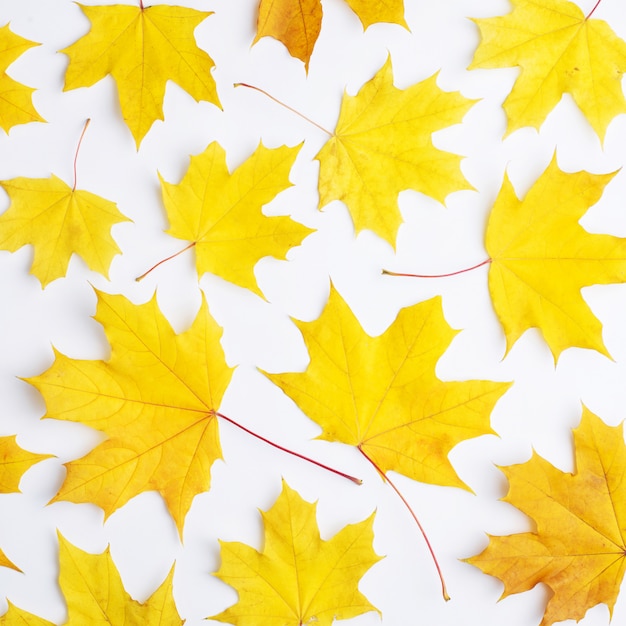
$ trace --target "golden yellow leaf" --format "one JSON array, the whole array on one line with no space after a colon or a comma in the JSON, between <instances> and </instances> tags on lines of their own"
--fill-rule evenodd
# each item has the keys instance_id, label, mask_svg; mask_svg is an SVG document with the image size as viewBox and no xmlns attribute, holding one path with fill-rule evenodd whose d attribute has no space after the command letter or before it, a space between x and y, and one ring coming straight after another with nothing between
<instances>
[{"instance_id":1,"label":"golden yellow leaf","mask_svg":"<svg viewBox=\"0 0 626 626\"><path fill-rule=\"evenodd\" d=\"M106 517L142 491L155 490L161 493L181 533L186 514L195 495L209 488L211 464L221 456L217 419L214 414L229 383L232 371L226 364L220 342L221 330L210 315L204 302L191 328L177 336L158 309L155 298L143 305L135 305L122 297L99 293L96 320L102 324L112 348L111 357L106 361L77 361L58 353L52 367L41 375L28 380L43 394L47 409L46 417L83 423L103 432L108 438L82 458L66 464L68 476L53 501L92 502L103 508Z\"/></svg>"},{"instance_id":2,"label":"golden yellow leaf","mask_svg":"<svg viewBox=\"0 0 626 626\"><path fill-rule=\"evenodd\" d=\"M460 122L473 103L457 93L442 92L437 86L435 75L404 90L394 87L391 63L389 58L379 72L363 86L356 96L344 95L340 115L335 132L316 157L320 162L319 188L320 208L334 200L342 200L348 207L357 233L364 229L370 229L393 245L402 218L398 205L398 193L410 189L421 192L441 202L452 192L470 187L460 171L461 157L435 149L431 137L433 132Z\"/></svg>"},{"instance_id":3,"label":"golden yellow leaf","mask_svg":"<svg viewBox=\"0 0 626 626\"><path fill-rule=\"evenodd\" d=\"M17 82L7 75L6 70L23 52L39 44L31 42L12 32L8 24L0 29L0 127L7 132L15 125L36 121L44 121L35 109L32 102L32 94L35 90Z\"/></svg>"},{"instance_id":4,"label":"golden yellow leaf","mask_svg":"<svg viewBox=\"0 0 626 626\"><path fill-rule=\"evenodd\" d=\"M257 24L257 32L253 44L265 36L271 36L284 44L290 55L303 61L307 72L313 50L321 29L323 12L321 0L260 0ZM345 0L360 19L364 29L375 23L386 22L407 26L404 17L404 0Z\"/></svg>"},{"instance_id":5,"label":"golden yellow leaf","mask_svg":"<svg viewBox=\"0 0 626 626\"><path fill-rule=\"evenodd\" d=\"M216 576L236 589L240 595L238 603L210 619L241 626L299 626L313 623L319 626L330 626L337 620L350 618L377 609L358 591L358 582L368 569L381 559L373 550L373 514L364 521L346 526L328 541L321 540L316 520L316 506L305 501L283 481L283 489L275 504L266 512L262 512L265 531L264 547L261 552L239 542L221 542L221 564Z\"/></svg>"},{"instance_id":6,"label":"golden yellow leaf","mask_svg":"<svg viewBox=\"0 0 626 626\"><path fill-rule=\"evenodd\" d=\"M626 43L616 35L606 22L593 18L587 19L578 6L567 0L510 0L514 11L504 16L474 20L479 27L482 39L469 69L520 66L521 71L511 92L504 102L509 133L525 126L532 126L538 129L565 93L569 93L603 141L609 123L617 114L626 113L626 102L622 88L622 77L626 69Z\"/></svg>"},{"instance_id":7,"label":"golden yellow leaf","mask_svg":"<svg viewBox=\"0 0 626 626\"><path fill-rule=\"evenodd\" d=\"M492 260L489 271L489 288L494 308L505 331L508 351L521 335L531 327L538 327L556 360L562 351L573 346L593 349L608 355L601 336L602 326L582 297L580 288L591 285L626 282L626 239L609 235L588 233L578 222L588 208L599 200L605 186L615 174L596 175L585 172L570 174L562 172L554 159L522 200L518 199L508 179L504 183L492 210L486 231L486 249Z\"/></svg>"},{"instance_id":8,"label":"golden yellow leaf","mask_svg":"<svg viewBox=\"0 0 626 626\"><path fill-rule=\"evenodd\" d=\"M439 297L401 310L393 324L380 337L370 337L363 330L344 301L332 288L330 299L320 318L313 322L296 322L304 337L310 356L310 363L304 373L265 374L276 384L312 419L322 427L321 439L356 446L384 472L393 470L419 481L435 484L465 487L448 459L448 454L455 445L463 440L492 432L489 421L492 408L510 384L487 381L443 382L435 375L435 365L456 334L445 322Z\"/></svg>"},{"instance_id":9,"label":"golden yellow leaf","mask_svg":"<svg viewBox=\"0 0 626 626\"><path fill-rule=\"evenodd\" d=\"M161 180L163 197L171 227L167 232L173 236L193 243L196 255L196 265L199 276L208 271L262 296L254 275L254 265L262 258L269 255L283 259L290 247L298 245L312 230L284 216L264 216L261 209L281 191L290 186L289 174L299 149L284 146L277 149L268 149L261 144L252 155L231 174L227 170L225 152L218 143L212 143L203 154L192 157L189 169L180 184L172 184Z\"/></svg>"},{"instance_id":10,"label":"golden yellow leaf","mask_svg":"<svg viewBox=\"0 0 626 626\"><path fill-rule=\"evenodd\" d=\"M212 13L177 6L157 5L147 7L126 5L96 6L79 5L92 25L90 32L78 41L62 51L70 57L65 82L65 90L91 86L109 74L116 80L123 118L129 127L138 147L155 120L164 120L162 107L167 81L172 80L198 101L205 100L220 106L215 83L211 73L214 63L206 53L197 47L193 33L196 27Z\"/></svg>"},{"instance_id":11,"label":"golden yellow leaf","mask_svg":"<svg viewBox=\"0 0 626 626\"><path fill-rule=\"evenodd\" d=\"M0 617L0 626L54 626L53 623L17 607L8 601L8 611Z\"/></svg>"},{"instance_id":12,"label":"golden yellow leaf","mask_svg":"<svg viewBox=\"0 0 626 626\"><path fill-rule=\"evenodd\" d=\"M500 537L491 537L488 547L479 555L467 560L485 572L501 579L505 585L504 596L529 590L542 581L552 591L540 626L546 626L568 619L579 621L588 609L603 602L612 612L626 568L626 451L622 429L608 427L598 418L585 409L580 425L574 432L576 455L576 472L572 474L562 472L535 454L528 463L502 468L510 483L509 493L504 499L528 515L536 524L536 531Z\"/></svg>"},{"instance_id":13,"label":"golden yellow leaf","mask_svg":"<svg viewBox=\"0 0 626 626\"><path fill-rule=\"evenodd\" d=\"M64 181L53 175L48 179L31 179L22 177L0 182L0 186L8 193L11 203L7 211L0 215L0 247L13 252L27 244L33 244L34 256L31 272L39 279L44 287L50 282L65 275L72 254L76 253L82 258L90 269L107 276L112 258L121 251L110 234L112 225L129 219L121 214L114 203L89 192L70 188Z\"/></svg>"}]
</instances>

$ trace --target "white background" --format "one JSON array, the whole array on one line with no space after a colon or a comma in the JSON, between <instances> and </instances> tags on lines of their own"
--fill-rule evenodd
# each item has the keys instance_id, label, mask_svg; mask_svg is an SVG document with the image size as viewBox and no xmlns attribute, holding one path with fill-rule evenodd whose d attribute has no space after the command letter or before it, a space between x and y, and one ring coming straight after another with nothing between
<instances>
[{"instance_id":1,"label":"white background","mask_svg":"<svg viewBox=\"0 0 626 626\"><path fill-rule=\"evenodd\" d=\"M28 245L14 253L0 252L0 435L16 434L22 448L57 456L33 466L21 480L21 494L0 495L0 547L25 573L0 568L0 613L9 601L60 625L67 615L58 584L56 529L82 550L101 552L109 544L127 591L142 602L157 588L176 559L174 594L179 613L193 626L236 602L236 593L210 574L219 566L218 538L261 547L262 531L258 509L267 510L279 495L282 477L308 501L318 501L318 521L324 538L376 511L374 550L387 557L366 573L359 588L379 610L343 623L357 625L532 626L540 623L547 595L543 587L497 602L503 585L460 560L481 552L487 542L486 533L505 534L533 528L527 517L499 500L506 492L506 482L496 466L525 462L534 450L565 471L573 471L572 430L580 419L582 402L611 426L622 422L626 397L626 288L621 285L585 288L583 295L604 325L604 340L615 361L588 350L567 349L556 364L537 331L528 331L504 359L504 337L489 300L486 267L454 278L425 281L380 276L380 269L442 274L486 259L483 242L486 219L506 172L522 196L556 154L562 170L616 171L626 160L626 116L611 123L603 146L568 96L558 105L540 130L523 129L502 140L506 125L501 105L517 74L517 69L466 71L478 42L478 28L468 19L506 13L511 7L503 0L405 0L409 31L390 24L363 28L343 0L324 0L324 24L307 73L279 42L266 38L253 46L257 0L185 0L184 6L216 12L196 29L197 43L211 55L223 111L208 103L198 103L171 82L166 90L164 123L156 122L136 152L132 136L121 120L114 82L108 77L90 88L62 93L67 57L59 52L87 32L89 23L71 0L1 0L0 24L42 45L25 53L9 70L13 78L37 89L33 101L46 122L23 125L0 137L0 178L59 176L71 185L74 150L85 120L92 118L78 160L78 187L110 199L133 221L115 226L112 233L124 253L112 262L109 281L90 271L74 256L66 276L45 288L29 272L33 252ZM81 425L44 419L43 399L22 378L39 374L53 363L52 347L76 359L107 358L108 347L101 327L92 318L96 301L92 286L143 303L156 291L159 305L177 332L188 328L197 313L203 289L213 315L224 329L222 341L228 363L237 367L220 411L269 438L363 478L361 488L262 444L223 421L220 426L224 458L213 465L211 490L196 497L186 521L182 543L159 495L145 492L107 519L95 505L47 504L64 479L63 463L84 455L101 437ZM421 484L391 473L425 526L441 563L452 600L446 604L424 543L403 505L354 448L312 440L321 430L255 368L278 372L304 370L309 357L291 317L310 321L320 314L328 295L330 278L369 334L381 334L401 308L441 293L447 322L460 331L436 368L443 380L488 379L515 382L492 413L493 434L462 443L450 455L457 472L475 493ZM444 206L412 190L399 195L404 222L399 231L396 250L368 231L355 238L347 208L337 201L318 211L316 155L327 136L256 92L231 86L237 81L258 85L325 126L334 128L344 88L354 95L391 54L396 86L405 88L440 70L438 85L477 101L462 123L435 134L436 146L465 156L461 169L475 190L452 193ZM292 173L293 186L265 208L268 214L286 214L318 231L281 261L265 258L256 267L257 280L268 301L208 274L197 284L192 251L164 265L139 284L133 278L185 244L168 237L156 170L169 182L178 182L188 167L189 155L201 153L212 140L222 143L232 169L248 157L261 139L268 146L304 144ZM582 222L588 230L626 236L625 173L620 172ZM620 36L626 37L626 11L619 0L603 0L593 17L606 19ZM604 626L610 621L607 607L597 606L580 622L585 626ZM626 621L626 598L615 607L614 624ZM585 14L596 0L578 0ZM8 198L1 194L0 212L8 208Z\"/></svg>"}]
</instances>

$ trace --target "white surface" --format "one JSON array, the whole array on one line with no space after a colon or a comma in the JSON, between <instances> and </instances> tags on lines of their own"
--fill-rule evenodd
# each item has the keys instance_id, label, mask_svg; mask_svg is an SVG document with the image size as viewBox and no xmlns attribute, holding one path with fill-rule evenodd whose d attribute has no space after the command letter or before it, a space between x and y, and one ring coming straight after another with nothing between
<instances>
[{"instance_id":1,"label":"white surface","mask_svg":"<svg viewBox=\"0 0 626 626\"><path fill-rule=\"evenodd\" d=\"M78 187L112 200L133 222L115 226L112 233L124 252L113 261L108 282L73 258L67 276L44 289L28 272L33 255L28 245L15 253L0 252L0 435L18 434L18 443L29 450L57 455L29 469L21 483L22 494L0 496L0 547L25 573L0 569L0 613L10 602L59 624L67 614L57 583L56 529L81 549L100 553L108 543L128 593L142 602L156 589L176 558L175 599L181 616L194 626L235 602L236 593L211 575L220 562L217 538L260 546L262 532L258 509L268 510L279 494L282 477L308 501L317 500L319 524L325 538L376 510L375 550L386 557L363 577L361 589L382 613L383 626L430 625L533 626L540 623L546 594L542 587L497 602L503 585L460 560L478 553L486 546L486 533L503 534L530 529L528 519L499 500L507 487L496 466L524 462L534 449L563 470L573 470L571 430L580 420L581 401L611 425L622 422L626 397L626 286L586 288L584 296L604 325L604 340L615 361L590 351L569 349L556 365L537 332L527 332L503 361L504 338L488 297L485 268L454 278L421 282L380 276L380 268L435 273L457 270L485 259L483 228L506 169L519 194L525 193L556 152L562 170L608 172L625 165L626 117L620 116L610 125L604 148L567 96L540 130L524 129L501 141L506 124L501 106L518 70L466 71L478 41L478 30L467 18L507 12L505 0L405 0L410 33L394 25L374 25L365 33L343 0L324 0L324 23L308 72L278 43L266 38L253 46L256 0L186 0L183 5L216 12L195 31L199 45L212 56L223 112L208 103L198 103L170 82L165 99L165 123L156 122L138 150L120 117L112 78L88 88L62 93L66 56L57 52L83 36L89 24L71 0L1 0L0 25L10 21L15 32L42 45L25 53L10 69L11 76L37 89L33 102L48 123L23 125L0 137L0 178L58 176L71 184L74 149L86 117L92 119L79 156ZM90 285L144 303L156 289L159 305L178 332L195 318L203 289L213 315L224 328L223 345L229 365L238 366L221 407L222 412L278 442L364 478L361 488L262 444L225 423L219 424L225 460L213 464L211 491L198 495L187 518L182 545L160 498L154 493L141 494L104 522L101 510L92 505L46 504L63 481L63 463L85 454L99 439L84 426L41 419L45 407L37 392L19 378L39 374L52 364L52 346L75 359L105 358L108 350L101 327L92 320L96 300ZM436 368L441 379L486 379L515 381L492 413L493 435L461 443L450 455L456 470L475 493L425 485L391 474L425 525L441 563L452 599L443 603L436 574L419 533L398 499L353 448L312 440L320 429L255 368L278 372L305 368L308 354L291 318L316 319L327 298L330 277L369 334L379 334L392 322L400 308L442 293L446 319L459 333ZM337 201L317 211L317 162L311 160L327 138L315 128L257 93L231 87L235 81L256 84L327 127L335 124L344 88L354 94L391 54L397 87L406 87L440 70L439 86L478 100L461 124L436 134L436 146L463 155L463 172L476 190L451 193L445 207L413 191L400 194L404 223L398 232L397 251L367 231L355 238L346 208ZM209 274L197 282L191 253L172 260L138 284L133 279L155 262L181 248L181 242L165 235L166 221L160 199L157 169L167 181L178 182L187 169L189 155L199 153L214 139L226 149L231 168L244 161L261 139L268 147L305 142L292 173L293 186L268 206L266 212L288 214L318 231L284 261L262 259L255 271L268 302ZM626 236L625 173L620 172L583 223L591 230ZM621 36L626 36L626 13L621 2L604 0L593 17L606 19ZM583 626L606 626L609 610L600 605L587 613ZM380 624L380 617L372 613L341 623L365 626ZM614 624L626 621L626 599L622 596L614 611ZM587 12L596 0L579 0ZM0 212L9 205L3 194Z\"/></svg>"}]
</instances>

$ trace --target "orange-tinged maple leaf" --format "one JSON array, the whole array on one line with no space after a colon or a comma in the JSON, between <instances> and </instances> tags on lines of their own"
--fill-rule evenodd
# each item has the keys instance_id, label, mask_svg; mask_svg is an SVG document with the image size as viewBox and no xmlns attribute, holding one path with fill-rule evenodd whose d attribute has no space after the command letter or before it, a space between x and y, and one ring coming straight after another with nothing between
<instances>
[{"instance_id":1,"label":"orange-tinged maple leaf","mask_svg":"<svg viewBox=\"0 0 626 626\"><path fill-rule=\"evenodd\" d=\"M42 374L29 380L43 395L47 408L46 417L83 423L103 432L108 437L83 458L67 463L67 476L54 501L67 500L74 502L92 502L103 508L107 516L133 497L146 490L155 490L161 493L181 533L185 516L195 495L209 488L211 464L221 456L217 419L214 414L230 381L232 370L226 365L220 343L221 329L211 317L204 301L191 329L177 335L158 309L155 298L143 305L135 305L122 297L99 293L96 320L102 324L112 349L110 360L104 361L77 361L58 353L51 368Z\"/></svg>"},{"instance_id":2,"label":"orange-tinged maple leaf","mask_svg":"<svg viewBox=\"0 0 626 626\"><path fill-rule=\"evenodd\" d=\"M240 626L297 626L314 623L320 626L331 626L336 619L347 619L376 609L358 590L358 582L368 569L381 559L373 550L373 514L364 521L346 526L328 541L321 540L316 520L316 506L305 501L283 481L283 489L275 504L266 512L262 512L265 531L264 547L261 552L239 542L221 542L221 564L216 576L239 591L239 602L211 619Z\"/></svg>"},{"instance_id":3,"label":"orange-tinged maple leaf","mask_svg":"<svg viewBox=\"0 0 626 626\"><path fill-rule=\"evenodd\" d=\"M0 29L0 127L7 132L15 125L36 121L45 121L34 108L32 101L32 94L35 90L17 82L7 75L6 70L23 52L39 44L31 42L12 32L8 24Z\"/></svg>"},{"instance_id":4,"label":"orange-tinged maple leaf","mask_svg":"<svg viewBox=\"0 0 626 626\"><path fill-rule=\"evenodd\" d=\"M536 531L500 537L493 536L484 552L467 560L485 572L501 579L505 585L504 596L529 590L542 581L552 591L540 626L546 626L568 619L581 620L588 609L602 602L612 611L626 567L626 449L622 432L616 428L606 426L601 420L585 409L579 427L573 431L576 451L576 472L572 474L562 472L535 454L528 463L502 468L511 486L505 499L536 521Z\"/></svg>"},{"instance_id":5,"label":"orange-tinged maple leaf","mask_svg":"<svg viewBox=\"0 0 626 626\"><path fill-rule=\"evenodd\" d=\"M296 322L304 337L310 356L310 363L304 373L264 374L276 384L312 419L322 427L321 439L341 442L358 447L383 472L393 470L419 481L435 484L465 487L448 459L448 452L460 441L491 432L489 421L492 408L510 384L487 381L443 382L435 375L435 365L456 333L445 322L439 297L401 310L393 324L379 337L368 337L342 298L332 288L330 299L320 318L313 322Z\"/></svg>"},{"instance_id":6,"label":"orange-tinged maple leaf","mask_svg":"<svg viewBox=\"0 0 626 626\"><path fill-rule=\"evenodd\" d=\"M525 126L540 127L548 114L561 99L564 93L569 93L602 140L608 125L615 116L626 111L626 102L622 87L622 77L626 69L626 43L616 35L606 22L596 19L587 19L578 6L567 0L510 0L514 11L504 16L474 20L480 29L482 39L469 69L521 66L521 72L504 104L508 119L508 133Z\"/></svg>"},{"instance_id":7,"label":"orange-tinged maple leaf","mask_svg":"<svg viewBox=\"0 0 626 626\"><path fill-rule=\"evenodd\" d=\"M107 277L112 258L121 251L110 234L112 225L129 219L121 214L114 203L87 191L73 189L53 174L49 179L31 179L22 177L0 182L0 186L8 193L11 203L7 211L0 215L0 247L13 252L27 244L33 244L34 256L31 272L39 279L44 287L50 282L65 275L72 254L77 253L91 269Z\"/></svg>"},{"instance_id":8,"label":"orange-tinged maple leaf","mask_svg":"<svg viewBox=\"0 0 626 626\"><path fill-rule=\"evenodd\" d=\"M215 83L211 73L214 63L206 53L197 47L193 34L196 27L212 13L177 6L157 5L148 7L124 5L102 6L80 6L92 25L90 32L78 41L62 51L70 57L65 82L65 90L91 86L110 73L116 81L123 116L134 137L137 148L155 120L163 120L163 101L167 81L171 79L198 101L205 100L220 106Z\"/></svg>"},{"instance_id":9,"label":"orange-tinged maple leaf","mask_svg":"<svg viewBox=\"0 0 626 626\"><path fill-rule=\"evenodd\" d=\"M284 258L290 248L298 245L312 230L284 216L264 216L261 209L281 191L290 186L289 174L299 149L284 146L277 149L268 149L261 144L252 155L230 175L223 148L215 141L202 154L192 157L189 169L179 184L168 183L162 180L163 199L171 226L167 232L174 237L193 242L196 256L196 266L199 275L209 272L262 295L255 278L254 267L258 260L266 256Z\"/></svg>"},{"instance_id":10,"label":"orange-tinged maple leaf","mask_svg":"<svg viewBox=\"0 0 626 626\"><path fill-rule=\"evenodd\" d=\"M432 133L459 122L473 103L457 93L442 92L437 86L435 75L404 90L394 87L391 63L389 59L373 78L364 85L355 97L345 93L335 133L315 157L320 161L319 190L320 208L334 200L342 200L348 207L357 233L363 229L370 229L394 245L397 231L402 219L398 204L398 193L410 189L421 192L443 202L449 193L470 187L460 171L461 156L441 151L434 147L431 138Z\"/></svg>"},{"instance_id":11,"label":"orange-tinged maple leaf","mask_svg":"<svg viewBox=\"0 0 626 626\"><path fill-rule=\"evenodd\" d=\"M271 36L284 44L290 55L303 61L307 72L313 50L321 29L323 12L321 0L260 0L256 35L253 44L265 36ZM345 0L360 19L364 29L375 23L382 22L393 23L407 27L404 17L404 0Z\"/></svg>"},{"instance_id":12,"label":"orange-tinged maple leaf","mask_svg":"<svg viewBox=\"0 0 626 626\"><path fill-rule=\"evenodd\" d=\"M486 249L492 260L489 271L489 286L494 308L504 328L508 351L521 335L531 327L538 327L556 359L562 351L573 346L593 349L608 355L601 336L602 326L583 299L580 288L591 285L626 282L626 239L604 234L590 234L578 222L589 207L599 200L605 187L615 174L594 175L583 171L571 174L561 172L554 158L548 167L522 200L517 198L510 182L506 179L491 212L486 233Z\"/></svg>"}]
</instances>

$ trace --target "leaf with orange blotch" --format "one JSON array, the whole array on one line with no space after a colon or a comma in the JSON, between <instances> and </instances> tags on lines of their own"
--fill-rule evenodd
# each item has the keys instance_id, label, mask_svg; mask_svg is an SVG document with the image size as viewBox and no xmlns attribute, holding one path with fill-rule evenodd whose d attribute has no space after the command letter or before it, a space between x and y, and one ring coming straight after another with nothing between
<instances>
[{"instance_id":1,"label":"leaf with orange blotch","mask_svg":"<svg viewBox=\"0 0 626 626\"><path fill-rule=\"evenodd\" d=\"M38 113L32 104L32 94L35 90L12 79L6 72L8 68L23 52L39 44L31 42L12 32L8 24L0 29L0 128L7 132L14 126L35 121L45 121Z\"/></svg>"},{"instance_id":2,"label":"leaf with orange blotch","mask_svg":"<svg viewBox=\"0 0 626 626\"><path fill-rule=\"evenodd\" d=\"M541 626L547 626L565 620L581 620L589 608L601 603L606 604L612 612L626 568L626 451L622 429L607 426L585 408L579 427L574 430L576 469L574 474L562 472L536 454L527 463L501 468L509 480L510 488L504 500L520 509L536 523L536 531L503 536L491 536L489 545L481 554L466 560L487 573L500 579L505 585L503 597L528 590L541 582L548 586L550 595Z\"/></svg>"},{"instance_id":3,"label":"leaf with orange blotch","mask_svg":"<svg viewBox=\"0 0 626 626\"><path fill-rule=\"evenodd\" d=\"M335 131L316 157L320 164L319 184L320 208L334 200L342 200L348 207L357 233L364 229L370 229L393 245L402 219L398 204L398 193L408 189L419 191L441 202L452 192L470 188L460 169L461 156L435 149L431 137L434 132L460 122L473 103L459 94L444 92L438 88L436 75L403 90L394 87L391 63L389 59L374 77L364 85L356 96L344 95L339 118Z\"/></svg>"},{"instance_id":4,"label":"leaf with orange blotch","mask_svg":"<svg viewBox=\"0 0 626 626\"><path fill-rule=\"evenodd\" d=\"M210 619L239 626L299 626L313 623L320 626L330 626L337 620L346 619L377 610L358 590L359 579L381 558L373 550L373 515L361 522L344 527L329 540L321 540L316 520L316 506L305 501L283 481L283 489L275 504L266 512L261 512L265 530L264 548L261 552L239 542L221 542L221 564L216 576L236 589L239 595L238 603Z\"/></svg>"},{"instance_id":5,"label":"leaf with orange blotch","mask_svg":"<svg viewBox=\"0 0 626 626\"><path fill-rule=\"evenodd\" d=\"M261 144L251 156L231 174L227 168L225 151L214 141L202 154L192 157L189 168L179 185L161 180L163 199L171 227L167 232L174 237L192 242L196 256L196 265L199 276L210 272L262 296L254 274L254 267L259 260L267 256L283 258L291 247L299 245L312 230L284 216L265 216L261 209L279 193L290 186L289 174L300 147L291 148L284 146L271 150Z\"/></svg>"},{"instance_id":6,"label":"leaf with orange blotch","mask_svg":"<svg viewBox=\"0 0 626 626\"><path fill-rule=\"evenodd\" d=\"M626 68L626 44L605 21L586 17L577 5L567 0L511 0L513 11L505 16L474 20L480 30L482 40L476 51L470 69L519 66L522 70L504 104L508 120L508 134L524 126L540 127L548 115L566 93L570 94L602 141L609 123L617 114L626 113L626 102L622 87L622 78Z\"/></svg>"},{"instance_id":7,"label":"leaf with orange blotch","mask_svg":"<svg viewBox=\"0 0 626 626\"><path fill-rule=\"evenodd\" d=\"M158 309L155 298L145 304L134 305L123 297L99 293L96 320L102 324L111 346L111 357L106 361L77 361L58 353L51 368L39 376L27 380L43 394L47 409L46 417L83 423L103 432L107 438L84 457L66 464L67 477L53 501L92 502L101 507L107 517L133 497L144 491L155 490L161 494L181 534L185 516L195 495L209 489L211 464L222 456L216 413L233 372L226 364L220 343L221 329L210 315L204 301L191 329L177 335Z\"/></svg>"},{"instance_id":8,"label":"leaf with orange blotch","mask_svg":"<svg viewBox=\"0 0 626 626\"><path fill-rule=\"evenodd\" d=\"M291 56L303 61L307 72L311 56L321 29L323 12L321 0L260 0L257 22L257 32L253 44L263 37L270 36L283 43ZM365 30L374 23L384 22L407 26L404 17L404 0L345 0L360 20Z\"/></svg>"},{"instance_id":9,"label":"leaf with orange blotch","mask_svg":"<svg viewBox=\"0 0 626 626\"><path fill-rule=\"evenodd\" d=\"M72 45L62 51L70 57L65 82L65 90L91 86L109 74L116 80L122 114L134 137L137 148L156 120L163 120L163 103L167 81L172 80L198 101L203 100L220 106L215 83L211 73L214 63L207 53L197 47L194 36L194 29L212 13L177 6L157 5L144 7L140 1L140 6L121 5L101 6L89 6L79 5L91 24L90 32Z\"/></svg>"},{"instance_id":10,"label":"leaf with orange blotch","mask_svg":"<svg viewBox=\"0 0 626 626\"><path fill-rule=\"evenodd\" d=\"M574 346L596 350L609 356L602 339L602 326L582 297L581 288L592 285L626 282L626 239L604 234L590 234L578 222L588 209L599 200L605 187L615 174L594 175L583 171L571 174L562 172L554 159L522 200L518 199L509 181L505 180L489 218L486 234L486 248L491 260L488 282L494 308L504 328L508 351L526 330L535 326L540 330L556 361L563 350Z\"/></svg>"},{"instance_id":11,"label":"leaf with orange blotch","mask_svg":"<svg viewBox=\"0 0 626 626\"><path fill-rule=\"evenodd\" d=\"M466 488L448 459L448 454L455 445L464 440L491 432L490 413L497 400L510 387L509 383L485 381L443 382L435 374L435 365L456 334L444 320L440 297L401 310L393 324L380 337L371 337L365 333L347 305L333 288L327 305L319 319L313 322L296 322L304 337L310 356L310 363L304 373L264 374L291 398L302 411L322 427L320 439L340 442L355 446L383 472L392 470L422 482Z\"/></svg>"},{"instance_id":12,"label":"leaf with orange blotch","mask_svg":"<svg viewBox=\"0 0 626 626\"><path fill-rule=\"evenodd\" d=\"M75 253L81 257L90 269L107 277L112 258L121 251L110 234L112 225L128 220L118 209L115 203L87 191L73 189L54 174L48 179L17 178L0 182L0 186L8 193L11 205L0 217L0 248L13 252L28 244L33 244L34 256L31 272L41 281L43 287L55 279L65 276L71 256Z\"/></svg>"}]
</instances>

